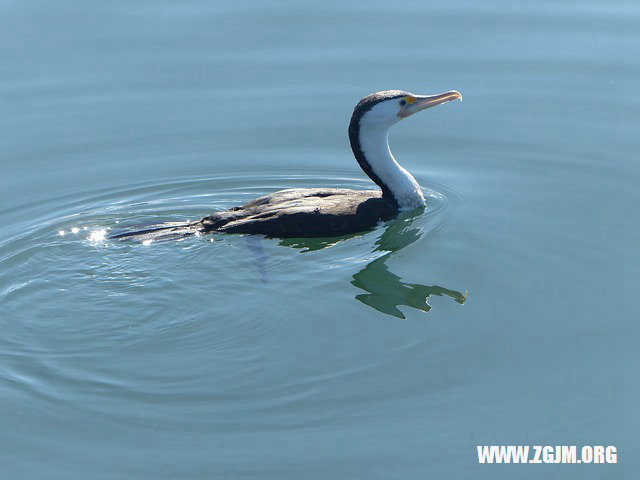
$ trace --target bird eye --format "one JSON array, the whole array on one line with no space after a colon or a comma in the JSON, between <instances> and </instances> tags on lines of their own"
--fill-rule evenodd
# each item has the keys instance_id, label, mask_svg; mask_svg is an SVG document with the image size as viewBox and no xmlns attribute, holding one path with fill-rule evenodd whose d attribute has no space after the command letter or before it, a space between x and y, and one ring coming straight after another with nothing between
<instances>
[{"instance_id":1,"label":"bird eye","mask_svg":"<svg viewBox=\"0 0 640 480\"><path fill-rule=\"evenodd\" d=\"M404 100L402 100L399 102L401 106L407 105L405 104L408 103Z\"/></svg>"}]
</instances>

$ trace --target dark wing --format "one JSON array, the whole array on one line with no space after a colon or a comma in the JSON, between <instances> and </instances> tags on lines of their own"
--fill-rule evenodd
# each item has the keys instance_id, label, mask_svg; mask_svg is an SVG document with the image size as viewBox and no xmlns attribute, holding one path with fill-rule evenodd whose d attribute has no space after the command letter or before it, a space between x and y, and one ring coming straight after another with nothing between
<instances>
[{"instance_id":1,"label":"dark wing","mask_svg":"<svg viewBox=\"0 0 640 480\"><path fill-rule=\"evenodd\" d=\"M369 230L381 221L389 220L397 215L398 211L396 205L382 198L380 191L363 191L344 189L290 189L281 191L255 199L241 207L237 207L223 212L215 213L201 221L203 230L230 233L261 234L272 238L313 237L337 236Z\"/></svg>"}]
</instances>

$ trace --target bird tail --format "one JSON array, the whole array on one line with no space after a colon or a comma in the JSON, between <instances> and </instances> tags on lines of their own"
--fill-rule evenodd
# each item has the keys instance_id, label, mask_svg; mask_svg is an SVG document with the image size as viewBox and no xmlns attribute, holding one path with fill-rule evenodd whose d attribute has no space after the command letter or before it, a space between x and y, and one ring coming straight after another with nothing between
<instances>
[{"instance_id":1,"label":"bird tail","mask_svg":"<svg viewBox=\"0 0 640 480\"><path fill-rule=\"evenodd\" d=\"M195 222L168 222L159 224L127 226L112 233L106 238L120 240L127 240L144 243L175 240L204 233L204 230L201 221Z\"/></svg>"}]
</instances>

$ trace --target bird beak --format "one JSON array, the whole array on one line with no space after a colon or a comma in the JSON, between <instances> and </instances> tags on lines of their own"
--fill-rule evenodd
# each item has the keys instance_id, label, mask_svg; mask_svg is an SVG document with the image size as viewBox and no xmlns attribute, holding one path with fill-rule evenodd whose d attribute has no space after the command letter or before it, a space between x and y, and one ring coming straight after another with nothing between
<instances>
[{"instance_id":1,"label":"bird beak","mask_svg":"<svg viewBox=\"0 0 640 480\"><path fill-rule=\"evenodd\" d=\"M423 95L415 96L415 101L408 103L401 108L398 114L399 118L405 118L418 112L441 104L450 101L458 99L462 101L462 96L458 91L452 90L450 91L435 95Z\"/></svg>"}]
</instances>

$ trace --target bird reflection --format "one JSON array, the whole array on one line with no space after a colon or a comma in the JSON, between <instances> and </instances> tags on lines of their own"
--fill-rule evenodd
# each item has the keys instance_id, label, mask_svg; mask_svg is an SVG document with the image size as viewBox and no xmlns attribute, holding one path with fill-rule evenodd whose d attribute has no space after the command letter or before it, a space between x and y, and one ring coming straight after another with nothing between
<instances>
[{"instance_id":1,"label":"bird reflection","mask_svg":"<svg viewBox=\"0 0 640 480\"><path fill-rule=\"evenodd\" d=\"M398 306L408 306L426 312L430 311L432 307L427 303L431 296L446 296L450 297L460 304L464 304L467 298L468 292L463 293L436 285L426 285L404 282L401 277L391 272L386 264L387 260L397 252L418 240L422 234L421 228L411 226L421 211L401 214L387 226L385 230L376 242L374 252L387 252L370 262L361 270L354 275L351 284L366 292L355 297L359 301L383 313L402 319L406 318ZM345 237L323 239L291 239L283 240L280 244L299 248L303 248L307 251L317 250L334 244Z\"/></svg>"}]
</instances>

